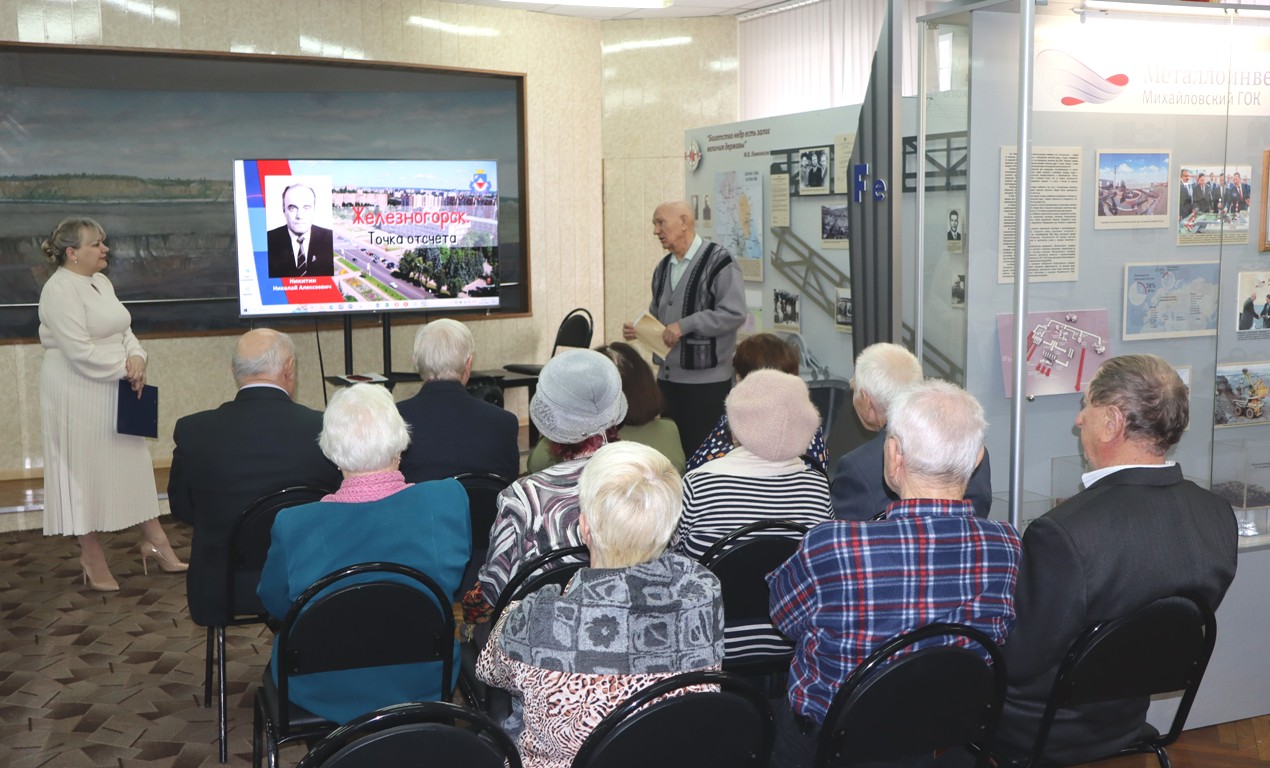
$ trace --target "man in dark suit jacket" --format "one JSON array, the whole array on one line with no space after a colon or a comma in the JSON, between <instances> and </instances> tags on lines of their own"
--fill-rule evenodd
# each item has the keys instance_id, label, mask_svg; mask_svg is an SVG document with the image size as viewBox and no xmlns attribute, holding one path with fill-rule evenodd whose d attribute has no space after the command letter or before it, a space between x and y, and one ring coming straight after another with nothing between
<instances>
[{"instance_id":1,"label":"man in dark suit jacket","mask_svg":"<svg viewBox=\"0 0 1270 768\"><path fill-rule=\"evenodd\" d=\"M332 230L311 224L317 196L309 186L301 184L292 184L283 191L282 202L287 224L267 232L268 271L270 277L330 276L334 274Z\"/></svg>"},{"instance_id":2,"label":"man in dark suit jacket","mask_svg":"<svg viewBox=\"0 0 1270 768\"><path fill-rule=\"evenodd\" d=\"M861 424L868 430L879 432L875 437L842 456L837 463L831 487L834 518L840 520L866 521L871 519L900 497L887 484L884 477L884 447L887 436L885 428L890 407L900 394L923 380L923 372L920 364L910 351L898 344L878 343L863 350L856 360L852 380L853 404ZM990 461L986 450L970 478L963 497L973 502L977 518L988 518L992 500Z\"/></svg>"},{"instance_id":3,"label":"man in dark suit jacket","mask_svg":"<svg viewBox=\"0 0 1270 768\"><path fill-rule=\"evenodd\" d=\"M1085 489L1030 524L1023 539L1021 568L1016 595L1017 622L1003 649L1009 676L1007 700L997 733L997 748L1010 757L1024 756L1031 745L1059 665L1076 636L1090 624L1123 616L1157 599L1183 592L1194 592L1216 609L1235 575L1237 554L1236 522L1229 502L1183 478L1179 465L1165 461L1165 453L1179 440L1188 422L1188 391L1170 364L1152 354L1114 357L1098 369L1077 420L1083 452L1093 470L1084 476ZM1096 703L1060 712L1050 733L1046 757L1064 765L1084 762L1116 751L1134 739L1145 725L1148 698Z\"/></svg>"},{"instance_id":4,"label":"man in dark suit jacket","mask_svg":"<svg viewBox=\"0 0 1270 768\"><path fill-rule=\"evenodd\" d=\"M416 395L398 403L398 408L411 430L411 443L402 456L400 468L408 482L420 482L448 477L465 472L490 472L511 480L519 474L519 423L514 414L469 394L465 387L471 373L474 346L470 330L463 323L442 318L422 326L416 334L413 360L425 384Z\"/></svg>"},{"instance_id":5,"label":"man in dark suit jacket","mask_svg":"<svg viewBox=\"0 0 1270 768\"><path fill-rule=\"evenodd\" d=\"M338 469L323 456L316 443L322 426L322 414L291 401L295 386L295 352L290 337L267 328L247 332L236 344L232 366L239 390L235 399L215 409L185 416L177 421L174 433L175 446L168 487L172 514L193 526L193 542L186 585L191 616L198 625L213 626L228 617L225 596L227 547L234 524L246 506L264 494L294 485L315 485L335 490L342 479ZM260 608L253 583L235 595L236 606Z\"/></svg>"}]
</instances>

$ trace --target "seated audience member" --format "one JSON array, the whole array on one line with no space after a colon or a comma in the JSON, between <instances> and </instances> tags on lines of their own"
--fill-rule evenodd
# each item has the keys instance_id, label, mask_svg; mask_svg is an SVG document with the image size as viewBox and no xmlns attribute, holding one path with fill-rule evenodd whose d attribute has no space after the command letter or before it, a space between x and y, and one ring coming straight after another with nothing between
<instances>
[{"instance_id":1,"label":"seated audience member","mask_svg":"<svg viewBox=\"0 0 1270 768\"><path fill-rule=\"evenodd\" d=\"M590 551L591 565L575 574L567 587L549 586L508 607L477 662L477 674L490 684L506 689L523 704L524 726L517 742L527 768L566 768L595 725L637 690L680 672L720 669L723 652L723 611L719 581L697 562L665 550L678 519L681 500L680 478L667 459L653 448L633 442L622 442L601 448L585 466L579 483L581 535Z\"/></svg>"},{"instance_id":2,"label":"seated audience member","mask_svg":"<svg viewBox=\"0 0 1270 768\"><path fill-rule=\"evenodd\" d=\"M469 394L465 387L471 374L474 344L471 332L464 324L450 319L440 319L427 323L416 332L413 359L424 385L416 395L398 403L397 407L410 428L413 439L401 458L401 472L409 483L444 478L467 472L490 472L511 480L519 474L518 420L514 414Z\"/></svg>"},{"instance_id":3,"label":"seated audience member","mask_svg":"<svg viewBox=\"0 0 1270 768\"><path fill-rule=\"evenodd\" d=\"M933 623L954 622L980 629L1000 645L1014 623L1013 601L1020 547L1016 531L1008 523L976 519L971 502L963 499L964 490L983 449L984 419L982 407L971 395L944 381L931 381L911 387L892 404L890 424L884 447L885 478L901 498L886 507L886 519L874 522L832 521L813 527L796 554L768 576L773 623L797 646L789 678L786 706L779 707L773 766L810 767L819 733L830 704L841 683L874 650L889 639ZM920 759L903 765L943 764Z\"/></svg>"},{"instance_id":4,"label":"seated audience member","mask_svg":"<svg viewBox=\"0 0 1270 768\"><path fill-rule=\"evenodd\" d=\"M620 341L596 349L611 360L618 369L628 406L626 417L617 429L620 440L638 442L653 447L666 456L681 475L684 470L685 460L678 430L674 422L665 416L666 403L649 365L633 347ZM559 445L543 437L532 450L527 460L527 472L535 472L559 462Z\"/></svg>"},{"instance_id":5,"label":"seated audience member","mask_svg":"<svg viewBox=\"0 0 1270 768\"><path fill-rule=\"evenodd\" d=\"M1237 524L1229 502L1183 478L1182 469L1164 456L1179 440L1189 420L1188 390L1170 364L1155 355L1127 355L1109 359L1096 371L1076 420L1083 454L1092 470L1082 477L1086 488L1031 523L1025 533L1017 596L1017 624L1004 648L1010 685L997 736L997 750L1022 757L1029 751L1057 670L1071 644L1087 625L1120 617L1162 597L1191 591L1217 609L1236 572ZM1060 712L1049 735L1046 757L1065 765L1084 762L1119 750L1139 735L1145 724L1148 700L1142 699L1102 702Z\"/></svg>"},{"instance_id":6,"label":"seated audience member","mask_svg":"<svg viewBox=\"0 0 1270 768\"><path fill-rule=\"evenodd\" d=\"M401 453L409 442L409 432L388 391L379 385L359 384L335 393L325 411L319 444L324 454L340 467L345 478L337 491L318 502L282 510L273 525L271 545L257 592L269 613L280 620L303 591L324 575L353 564L376 561L399 563L425 572L450 596L458 590L471 547L466 491L452 478L409 485L398 469ZM438 690L439 662L411 665L397 665L304 675L290 680L290 700L327 720L341 723L366 712L395 703L448 699L449 691ZM277 658L276 647L271 665L276 679Z\"/></svg>"},{"instance_id":7,"label":"seated audience member","mask_svg":"<svg viewBox=\"0 0 1270 768\"><path fill-rule=\"evenodd\" d=\"M800 354L797 349L774 334L760 333L748 337L737 345L733 366L738 383L752 372L761 369L775 369L798 377L800 370ZM726 411L712 432L687 461L686 469L690 471L727 454L734 446ZM824 471L827 466L827 452L824 441L823 430L818 424L811 442L800 452L816 462L814 468Z\"/></svg>"},{"instance_id":8,"label":"seated audience member","mask_svg":"<svg viewBox=\"0 0 1270 768\"><path fill-rule=\"evenodd\" d=\"M878 432L874 438L843 455L838 461L831 485L834 517L839 520L867 521L879 514L890 503L899 498L883 477L883 456L887 435L888 414L893 404L906 389L923 381L922 366L907 348L891 343L878 343L868 347L857 357L851 382L854 408L861 424L868 430ZM965 490L965 497L973 503L976 516L988 518L992 500L990 460L985 448Z\"/></svg>"},{"instance_id":9,"label":"seated audience member","mask_svg":"<svg viewBox=\"0 0 1270 768\"><path fill-rule=\"evenodd\" d=\"M627 405L617 368L606 356L592 350L574 349L558 354L543 367L535 394L530 403L530 417L543 435L556 444L562 462L519 479L498 496L498 512L490 533L490 545L486 562L479 572L477 585L463 600L468 621L480 622L520 565L546 552L583 544L578 523L578 480L591 456L603 445L617 439L616 427L626 415Z\"/></svg>"},{"instance_id":10,"label":"seated audience member","mask_svg":"<svg viewBox=\"0 0 1270 768\"><path fill-rule=\"evenodd\" d=\"M244 334L235 345L230 367L239 390L235 398L213 410L188 415L176 421L168 493L172 514L194 528L186 588L191 618L201 626L214 626L230 619L226 597L228 546L233 527L246 507L261 496L290 486L311 485L329 489L339 486L340 471L322 455L317 442L323 414L291 401L296 387L294 344L288 335L269 329L257 329ZM254 582L244 585L234 597L235 608L243 613L261 611Z\"/></svg>"},{"instance_id":11,"label":"seated audience member","mask_svg":"<svg viewBox=\"0 0 1270 768\"><path fill-rule=\"evenodd\" d=\"M795 522L813 526L831 518L829 487L825 474L804 464L800 457L821 422L819 414L809 398L808 388L801 378L772 369L752 372L732 390L726 401L726 415L736 447L733 451L698 468L684 478L684 510L671 548L697 560L712 544L738 528L760 521L774 520ZM730 661L753 655L787 652L788 644L768 625L735 625L730 622L726 625L727 656ZM774 534L802 538L791 531Z\"/></svg>"}]
</instances>

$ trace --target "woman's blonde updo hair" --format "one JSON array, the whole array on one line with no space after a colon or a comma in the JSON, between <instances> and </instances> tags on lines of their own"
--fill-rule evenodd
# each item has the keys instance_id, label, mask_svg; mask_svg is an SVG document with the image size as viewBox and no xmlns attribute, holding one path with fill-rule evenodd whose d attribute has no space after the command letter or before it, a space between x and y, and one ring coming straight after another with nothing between
<instances>
[{"instance_id":1,"label":"woman's blonde updo hair","mask_svg":"<svg viewBox=\"0 0 1270 768\"><path fill-rule=\"evenodd\" d=\"M73 247L81 247L84 230L89 230L104 236L104 230L99 223L90 218L71 217L62 220L53 231L49 238L41 243L41 248L49 262L60 266L66 263L67 249Z\"/></svg>"}]
</instances>

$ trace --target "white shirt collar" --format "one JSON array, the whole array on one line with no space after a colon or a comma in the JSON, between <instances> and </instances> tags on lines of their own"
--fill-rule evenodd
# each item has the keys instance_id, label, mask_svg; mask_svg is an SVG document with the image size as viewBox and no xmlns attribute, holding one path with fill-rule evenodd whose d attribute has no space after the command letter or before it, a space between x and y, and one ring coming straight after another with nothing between
<instances>
[{"instance_id":1,"label":"white shirt collar","mask_svg":"<svg viewBox=\"0 0 1270 768\"><path fill-rule=\"evenodd\" d=\"M1121 465L1106 467L1088 472L1082 475L1082 483L1086 489L1103 478L1121 470L1133 468L1138 468L1159 469L1171 467L1176 465L1176 461L1167 461L1162 464L1136 465Z\"/></svg>"}]
</instances>

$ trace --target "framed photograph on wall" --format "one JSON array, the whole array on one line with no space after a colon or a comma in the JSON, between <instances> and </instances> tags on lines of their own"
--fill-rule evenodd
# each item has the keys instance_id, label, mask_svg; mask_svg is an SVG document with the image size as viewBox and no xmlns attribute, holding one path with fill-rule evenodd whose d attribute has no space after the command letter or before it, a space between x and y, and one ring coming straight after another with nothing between
<instances>
[{"instance_id":1,"label":"framed photograph on wall","mask_svg":"<svg viewBox=\"0 0 1270 768\"><path fill-rule=\"evenodd\" d=\"M1263 252L1270 251L1270 233L1267 226L1267 198L1270 193L1270 150L1263 150L1261 184L1260 213L1260 228L1259 251Z\"/></svg>"},{"instance_id":2,"label":"framed photograph on wall","mask_svg":"<svg viewBox=\"0 0 1270 768\"><path fill-rule=\"evenodd\" d=\"M831 193L833 148L828 146L799 149L796 183L798 195L826 195Z\"/></svg>"},{"instance_id":3,"label":"framed photograph on wall","mask_svg":"<svg viewBox=\"0 0 1270 768\"><path fill-rule=\"evenodd\" d=\"M1166 228L1170 219L1170 153L1162 150L1146 151L1113 151L1099 150L1097 154L1096 205L1094 229Z\"/></svg>"},{"instance_id":4,"label":"framed photograph on wall","mask_svg":"<svg viewBox=\"0 0 1270 768\"><path fill-rule=\"evenodd\" d=\"M1270 361L1218 364L1216 368L1216 384L1214 404L1214 427L1218 428L1266 424L1268 414L1264 406L1266 398L1270 391L1267 383L1270 379Z\"/></svg>"}]
</instances>

